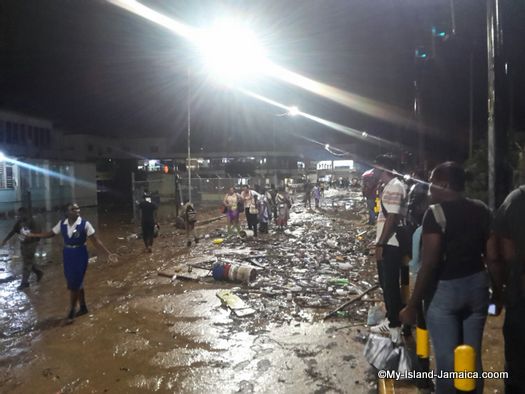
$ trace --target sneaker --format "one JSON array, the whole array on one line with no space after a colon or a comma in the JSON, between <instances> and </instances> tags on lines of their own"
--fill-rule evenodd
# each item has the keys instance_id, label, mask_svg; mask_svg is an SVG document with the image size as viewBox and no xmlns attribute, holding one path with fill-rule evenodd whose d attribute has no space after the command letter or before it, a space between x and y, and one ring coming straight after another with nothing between
<instances>
[{"instance_id":1,"label":"sneaker","mask_svg":"<svg viewBox=\"0 0 525 394\"><path fill-rule=\"evenodd\" d=\"M29 287L30 286L29 282L21 282L19 286L18 285L17 290L22 290Z\"/></svg>"},{"instance_id":2,"label":"sneaker","mask_svg":"<svg viewBox=\"0 0 525 394\"><path fill-rule=\"evenodd\" d=\"M68 325L73 323L76 313L75 309L71 309L65 320L65 324Z\"/></svg>"},{"instance_id":3,"label":"sneaker","mask_svg":"<svg viewBox=\"0 0 525 394\"><path fill-rule=\"evenodd\" d=\"M78 317L89 313L89 312L86 305L81 305L79 310L76 313L76 317Z\"/></svg>"},{"instance_id":4,"label":"sneaker","mask_svg":"<svg viewBox=\"0 0 525 394\"><path fill-rule=\"evenodd\" d=\"M187 241L187 247L191 247L191 241Z\"/></svg>"},{"instance_id":5,"label":"sneaker","mask_svg":"<svg viewBox=\"0 0 525 394\"><path fill-rule=\"evenodd\" d=\"M198 242L199 244L199 238L195 237L194 241L196 245Z\"/></svg>"},{"instance_id":6,"label":"sneaker","mask_svg":"<svg viewBox=\"0 0 525 394\"><path fill-rule=\"evenodd\" d=\"M401 342L401 327L392 327L394 328L390 328L389 331L391 339L394 344L400 344Z\"/></svg>"},{"instance_id":7,"label":"sneaker","mask_svg":"<svg viewBox=\"0 0 525 394\"><path fill-rule=\"evenodd\" d=\"M388 319L384 319L381 323L377 325L370 328L370 332L373 333L377 334L388 335L390 331L389 330L389 321Z\"/></svg>"}]
</instances>

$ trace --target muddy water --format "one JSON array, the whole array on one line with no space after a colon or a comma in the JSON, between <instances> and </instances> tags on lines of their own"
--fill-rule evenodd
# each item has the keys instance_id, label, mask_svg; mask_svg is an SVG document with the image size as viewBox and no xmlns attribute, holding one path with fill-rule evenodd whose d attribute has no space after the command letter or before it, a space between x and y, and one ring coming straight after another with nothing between
<instances>
[{"instance_id":1,"label":"muddy water","mask_svg":"<svg viewBox=\"0 0 525 394\"><path fill-rule=\"evenodd\" d=\"M152 254L144 253L141 241L128 237L137 231L125 218L113 218L103 213L97 217L94 212L83 212L84 216L96 224L99 236L110 249L120 251L119 263L107 263L102 257L91 263L84 283L90 314L79 318L71 325L63 327L62 320L67 311L68 300L61 268L59 239L43 242L40 261L47 274L40 284L33 283L27 291L16 291L18 280L0 285L2 308L0 319L2 351L0 361L0 391L18 393L41 392L174 392L189 393L214 392L350 392L354 393L367 392L375 386L372 380L366 381L368 367L360 360L363 346L359 327L348 327L348 322L315 323L313 317L275 321L267 317L249 317L241 319L232 316L215 295L217 288L233 286L227 283L173 282L156 274L158 270L168 270L187 259L210 252L211 240L204 240L191 251L185 248L182 233L165 222ZM7 251L12 258L5 266L19 275L20 265L16 246ZM224 224L215 222L197 229L202 235ZM57 218L49 218L48 225L54 224Z\"/></svg>"}]
</instances>

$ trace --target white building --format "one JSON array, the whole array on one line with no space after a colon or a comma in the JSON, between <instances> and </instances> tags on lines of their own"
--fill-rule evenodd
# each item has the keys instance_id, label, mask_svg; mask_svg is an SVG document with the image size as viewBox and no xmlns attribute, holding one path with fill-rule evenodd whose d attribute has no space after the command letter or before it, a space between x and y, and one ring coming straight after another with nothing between
<instances>
[{"instance_id":1,"label":"white building","mask_svg":"<svg viewBox=\"0 0 525 394\"><path fill-rule=\"evenodd\" d=\"M63 146L66 141L62 132L53 129L52 123L42 119L8 111L0 111L0 150L5 157L0 163L0 215L12 214L20 205L30 206L36 210L50 210L63 205L71 201L75 201L84 206L97 205L96 172L94 163L86 163L84 157L77 157L71 152L64 150Z\"/></svg>"}]
</instances>

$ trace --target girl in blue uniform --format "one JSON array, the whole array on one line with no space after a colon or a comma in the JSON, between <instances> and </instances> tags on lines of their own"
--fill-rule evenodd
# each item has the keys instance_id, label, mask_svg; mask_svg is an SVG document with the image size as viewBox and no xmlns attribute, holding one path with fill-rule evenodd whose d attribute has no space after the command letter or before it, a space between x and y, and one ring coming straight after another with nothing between
<instances>
[{"instance_id":1,"label":"girl in blue uniform","mask_svg":"<svg viewBox=\"0 0 525 394\"><path fill-rule=\"evenodd\" d=\"M50 238L61 233L64 244L63 255L64 269L64 273L70 293L70 310L65 323L72 323L75 317L83 315L88 313L83 285L84 276L87 269L88 261L88 253L86 245L87 238L91 239L94 244L108 255L110 261L117 261L117 256L111 253L102 243L98 238L92 225L80 216L80 209L77 204L73 203L67 206L67 218L58 222L56 226L50 231L42 233L34 233L30 234L31 237L46 238ZM78 302L80 309L76 312L76 306Z\"/></svg>"}]
</instances>

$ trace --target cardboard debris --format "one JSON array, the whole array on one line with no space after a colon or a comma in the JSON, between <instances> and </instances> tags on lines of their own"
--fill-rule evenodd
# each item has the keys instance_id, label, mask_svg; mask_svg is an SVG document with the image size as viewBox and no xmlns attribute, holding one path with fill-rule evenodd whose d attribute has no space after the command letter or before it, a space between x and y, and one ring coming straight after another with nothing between
<instances>
[{"instance_id":1,"label":"cardboard debris","mask_svg":"<svg viewBox=\"0 0 525 394\"><path fill-rule=\"evenodd\" d=\"M221 290L216 293L217 297L221 300L222 304L229 308L237 317L243 317L253 315L256 311L248 306L242 299L229 290Z\"/></svg>"}]
</instances>

